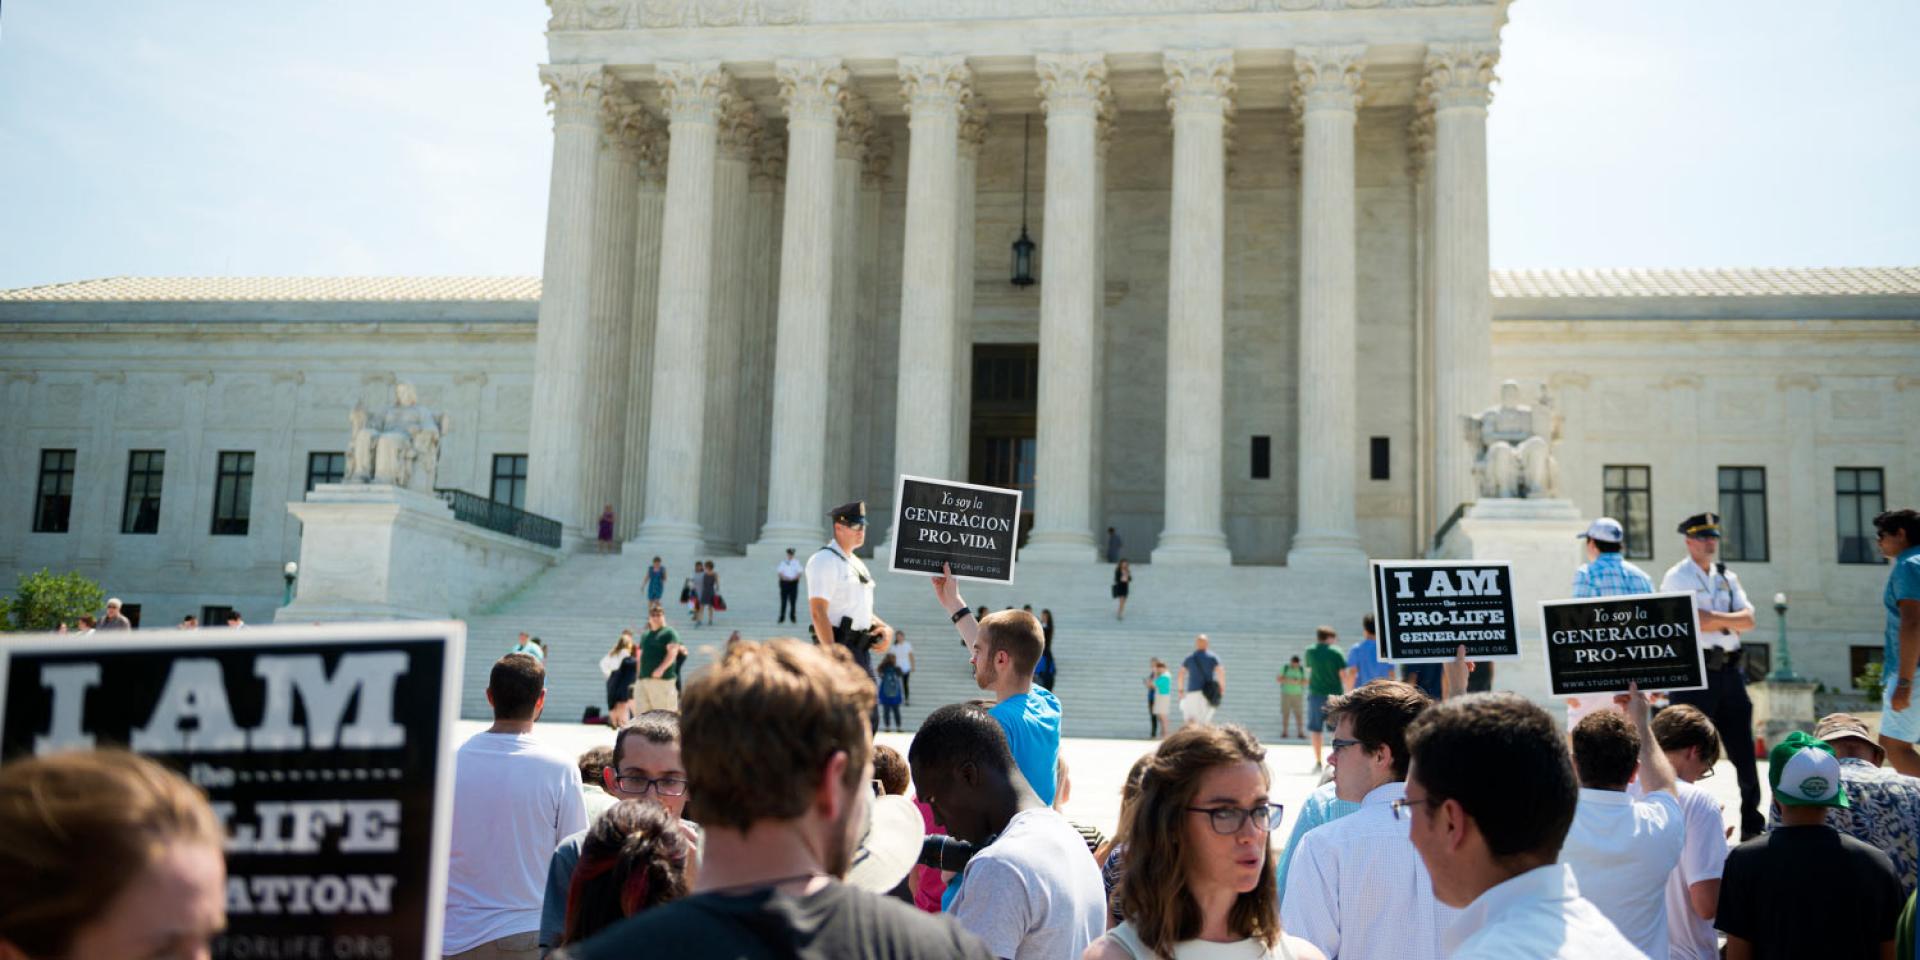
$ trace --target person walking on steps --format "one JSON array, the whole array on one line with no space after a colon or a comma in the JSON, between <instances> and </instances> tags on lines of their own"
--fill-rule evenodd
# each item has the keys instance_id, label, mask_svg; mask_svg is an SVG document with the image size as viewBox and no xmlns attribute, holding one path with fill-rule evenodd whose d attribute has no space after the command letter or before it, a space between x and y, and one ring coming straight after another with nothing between
<instances>
[{"instance_id":1,"label":"person walking on steps","mask_svg":"<svg viewBox=\"0 0 1920 960\"><path fill-rule=\"evenodd\" d=\"M1122 559L1117 561L1114 571L1114 579L1112 587L1112 597L1117 601L1116 614L1116 620L1124 620L1124 612L1130 590L1131 574L1129 561Z\"/></svg>"}]
</instances>

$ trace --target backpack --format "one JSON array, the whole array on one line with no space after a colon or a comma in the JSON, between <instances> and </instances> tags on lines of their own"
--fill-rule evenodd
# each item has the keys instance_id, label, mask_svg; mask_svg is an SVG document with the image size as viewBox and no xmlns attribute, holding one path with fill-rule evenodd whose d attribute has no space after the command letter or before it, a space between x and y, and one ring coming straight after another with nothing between
<instances>
[{"instance_id":1,"label":"backpack","mask_svg":"<svg viewBox=\"0 0 1920 960\"><path fill-rule=\"evenodd\" d=\"M897 670L887 670L882 672L879 687L879 693L882 700L894 701L903 697L902 674Z\"/></svg>"}]
</instances>

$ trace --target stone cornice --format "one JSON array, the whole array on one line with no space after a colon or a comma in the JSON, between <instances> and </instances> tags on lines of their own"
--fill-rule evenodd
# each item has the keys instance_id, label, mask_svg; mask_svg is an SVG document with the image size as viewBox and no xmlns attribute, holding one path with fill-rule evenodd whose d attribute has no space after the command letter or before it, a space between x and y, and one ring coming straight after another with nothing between
<instances>
[{"instance_id":1,"label":"stone cornice","mask_svg":"<svg viewBox=\"0 0 1920 960\"><path fill-rule=\"evenodd\" d=\"M839 59L813 59L809 60L779 60L775 62L775 75L780 87L784 109L791 124L835 124L842 114L847 93L848 72Z\"/></svg>"},{"instance_id":2,"label":"stone cornice","mask_svg":"<svg viewBox=\"0 0 1920 960\"><path fill-rule=\"evenodd\" d=\"M671 123L715 124L734 95L732 80L717 60L707 61L667 61L656 64L655 69L665 113Z\"/></svg>"},{"instance_id":3,"label":"stone cornice","mask_svg":"<svg viewBox=\"0 0 1920 960\"><path fill-rule=\"evenodd\" d=\"M556 128L565 125L592 126L598 122L602 91L608 87L609 81L603 66L599 64L547 64L539 67L539 76L545 89L545 100L549 107Z\"/></svg>"},{"instance_id":4,"label":"stone cornice","mask_svg":"<svg viewBox=\"0 0 1920 960\"><path fill-rule=\"evenodd\" d=\"M932 20L1017 20L1044 17L1072 17L1255 13L1316 13L1325 11L1449 7L1505 7L1496 0L1104 0L1096 11L1082 0L959 0L937 5L918 0L550 0L549 32L714 28L843 23L913 22Z\"/></svg>"},{"instance_id":5,"label":"stone cornice","mask_svg":"<svg viewBox=\"0 0 1920 960\"><path fill-rule=\"evenodd\" d=\"M1108 67L1104 55L1099 53L1077 53L1073 54L1042 54L1036 58L1036 71L1040 79L1035 95L1041 98L1041 108L1049 117L1064 116L1096 117L1103 110L1112 93L1108 84Z\"/></svg>"},{"instance_id":6,"label":"stone cornice","mask_svg":"<svg viewBox=\"0 0 1920 960\"><path fill-rule=\"evenodd\" d=\"M1366 50L1365 44L1298 48L1294 54L1295 77L1291 90L1296 113L1330 110L1353 112L1360 106Z\"/></svg>"},{"instance_id":7,"label":"stone cornice","mask_svg":"<svg viewBox=\"0 0 1920 960\"><path fill-rule=\"evenodd\" d=\"M908 105L909 114L939 110L958 111L971 97L972 72L964 56L943 56L939 57L902 57L898 64L898 75L902 83L902 94Z\"/></svg>"},{"instance_id":8,"label":"stone cornice","mask_svg":"<svg viewBox=\"0 0 1920 960\"><path fill-rule=\"evenodd\" d=\"M1234 79L1234 59L1232 50L1171 50L1166 52L1163 62L1166 79L1162 89L1167 95L1168 109L1176 115L1184 113L1205 113L1225 116L1232 111L1232 97L1237 88Z\"/></svg>"},{"instance_id":9,"label":"stone cornice","mask_svg":"<svg viewBox=\"0 0 1920 960\"><path fill-rule=\"evenodd\" d=\"M1429 45L1425 64L1425 72L1420 84L1418 99L1430 102L1435 110L1458 107L1486 107L1491 98L1491 85L1496 78L1495 69L1499 54L1498 44L1489 43L1446 43Z\"/></svg>"},{"instance_id":10,"label":"stone cornice","mask_svg":"<svg viewBox=\"0 0 1920 960\"><path fill-rule=\"evenodd\" d=\"M720 116L719 125L718 147L723 158L740 162L750 162L755 154L758 143L764 134L764 122L753 102L745 97L734 97L729 99Z\"/></svg>"}]
</instances>

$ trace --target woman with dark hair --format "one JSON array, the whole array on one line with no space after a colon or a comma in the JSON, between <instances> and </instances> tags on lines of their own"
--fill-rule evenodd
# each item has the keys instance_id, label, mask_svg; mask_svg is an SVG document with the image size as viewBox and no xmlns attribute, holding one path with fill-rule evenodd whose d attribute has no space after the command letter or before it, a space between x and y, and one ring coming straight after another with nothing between
<instances>
[{"instance_id":1,"label":"woman with dark hair","mask_svg":"<svg viewBox=\"0 0 1920 960\"><path fill-rule=\"evenodd\" d=\"M1089 947L1082 960L1321 960L1322 954L1306 941L1285 936L1280 927L1275 876L1271 867L1271 831L1282 821L1281 807L1269 801L1269 777L1260 743L1242 727L1227 725L1188 727L1166 738L1143 771L1139 795L1124 816L1125 865L1117 894L1122 922Z\"/></svg>"},{"instance_id":2,"label":"woman with dark hair","mask_svg":"<svg viewBox=\"0 0 1920 960\"><path fill-rule=\"evenodd\" d=\"M613 806L590 827L582 845L569 890L564 928L558 945L579 942L639 911L687 895L693 880L690 869L691 844L675 819L658 803L628 799Z\"/></svg>"},{"instance_id":3,"label":"woman with dark hair","mask_svg":"<svg viewBox=\"0 0 1920 960\"><path fill-rule=\"evenodd\" d=\"M1117 561L1114 571L1114 578L1112 588L1112 597L1117 600L1116 619L1124 619L1124 612L1130 589L1131 576L1130 565L1125 559Z\"/></svg>"},{"instance_id":4,"label":"woman with dark hair","mask_svg":"<svg viewBox=\"0 0 1920 960\"><path fill-rule=\"evenodd\" d=\"M1043 609L1039 617L1044 638L1042 655L1037 662L1034 675L1036 683L1050 691L1055 689L1055 682L1057 675L1057 664L1053 655L1054 623L1050 609Z\"/></svg>"}]
</instances>

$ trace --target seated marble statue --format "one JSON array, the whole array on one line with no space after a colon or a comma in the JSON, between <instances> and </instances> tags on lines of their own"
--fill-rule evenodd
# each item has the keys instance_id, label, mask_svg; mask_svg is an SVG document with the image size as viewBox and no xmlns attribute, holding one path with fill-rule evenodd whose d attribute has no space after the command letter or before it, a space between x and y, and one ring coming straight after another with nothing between
<instances>
[{"instance_id":1,"label":"seated marble statue","mask_svg":"<svg viewBox=\"0 0 1920 960\"><path fill-rule=\"evenodd\" d=\"M1558 466L1551 447L1559 438L1561 422L1542 384L1537 402L1530 406L1520 402L1520 384L1510 379L1501 385L1500 403L1485 410L1468 422L1469 436L1479 450L1474 468L1481 498L1550 498L1558 495Z\"/></svg>"},{"instance_id":2,"label":"seated marble statue","mask_svg":"<svg viewBox=\"0 0 1920 960\"><path fill-rule=\"evenodd\" d=\"M445 414L436 414L418 402L416 388L405 382L395 384L395 404L378 413L369 412L363 403L357 403L350 414L351 433L343 482L388 484L431 493L434 488L440 439L450 430L450 417Z\"/></svg>"}]
</instances>

